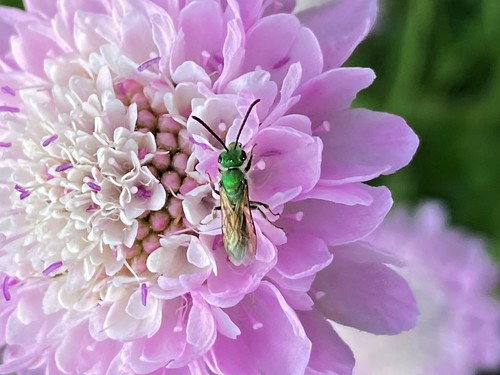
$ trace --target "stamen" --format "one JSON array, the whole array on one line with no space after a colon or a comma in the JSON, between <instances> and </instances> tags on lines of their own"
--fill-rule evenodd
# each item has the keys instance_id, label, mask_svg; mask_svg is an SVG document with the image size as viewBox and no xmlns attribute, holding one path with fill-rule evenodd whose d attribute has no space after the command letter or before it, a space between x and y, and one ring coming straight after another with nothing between
<instances>
[{"instance_id":1,"label":"stamen","mask_svg":"<svg viewBox=\"0 0 500 375\"><path fill-rule=\"evenodd\" d=\"M57 134L53 134L44 140L42 144L43 147L47 147L49 145L58 138L58 136Z\"/></svg>"},{"instance_id":2,"label":"stamen","mask_svg":"<svg viewBox=\"0 0 500 375\"><path fill-rule=\"evenodd\" d=\"M61 267L63 264L62 260L57 262L53 263L43 270L42 273L44 276L48 276L54 271Z\"/></svg>"},{"instance_id":3,"label":"stamen","mask_svg":"<svg viewBox=\"0 0 500 375\"><path fill-rule=\"evenodd\" d=\"M161 58L158 56L144 62L138 66L137 70L140 72L141 72L147 69L151 66L159 62Z\"/></svg>"},{"instance_id":4,"label":"stamen","mask_svg":"<svg viewBox=\"0 0 500 375\"><path fill-rule=\"evenodd\" d=\"M16 107L12 107L7 105L0 105L0 112L7 112L18 113L22 111L20 109Z\"/></svg>"},{"instance_id":5,"label":"stamen","mask_svg":"<svg viewBox=\"0 0 500 375\"><path fill-rule=\"evenodd\" d=\"M151 197L152 196L152 192L144 187L145 186L139 186L138 188L137 186L137 191L136 195L142 198L146 198L147 199Z\"/></svg>"},{"instance_id":6,"label":"stamen","mask_svg":"<svg viewBox=\"0 0 500 375\"><path fill-rule=\"evenodd\" d=\"M4 280L3 281L2 289L3 295L5 299L7 302L11 300L11 295L9 291L9 276L5 276Z\"/></svg>"},{"instance_id":7,"label":"stamen","mask_svg":"<svg viewBox=\"0 0 500 375\"><path fill-rule=\"evenodd\" d=\"M144 148L139 148L138 153L139 160L141 160L145 158L145 157L148 153L146 149Z\"/></svg>"},{"instance_id":8,"label":"stamen","mask_svg":"<svg viewBox=\"0 0 500 375\"><path fill-rule=\"evenodd\" d=\"M286 56L285 57L278 61L272 68L274 69L278 69L282 67L290 61L290 57Z\"/></svg>"},{"instance_id":9,"label":"stamen","mask_svg":"<svg viewBox=\"0 0 500 375\"><path fill-rule=\"evenodd\" d=\"M12 143L10 142L0 142L0 148L7 148L12 147Z\"/></svg>"},{"instance_id":10,"label":"stamen","mask_svg":"<svg viewBox=\"0 0 500 375\"><path fill-rule=\"evenodd\" d=\"M17 107L15 107L4 105L2 106L0 106L0 112L4 112L19 113L20 111L21 110Z\"/></svg>"},{"instance_id":11,"label":"stamen","mask_svg":"<svg viewBox=\"0 0 500 375\"><path fill-rule=\"evenodd\" d=\"M126 93L126 91L125 87L124 82L120 82L116 84L116 88L117 88L119 93L123 95L127 94Z\"/></svg>"},{"instance_id":12,"label":"stamen","mask_svg":"<svg viewBox=\"0 0 500 375\"><path fill-rule=\"evenodd\" d=\"M147 285L144 283L142 283L141 286L141 301L144 307L145 306L147 305L147 298L148 292Z\"/></svg>"},{"instance_id":13,"label":"stamen","mask_svg":"<svg viewBox=\"0 0 500 375\"><path fill-rule=\"evenodd\" d=\"M24 200L25 199L30 195L30 191L26 190L24 191L20 194L20 200Z\"/></svg>"},{"instance_id":14,"label":"stamen","mask_svg":"<svg viewBox=\"0 0 500 375\"><path fill-rule=\"evenodd\" d=\"M56 167L55 171L58 172L63 172L69 169L73 168L73 167L72 163L68 163L70 162L62 164L57 167Z\"/></svg>"},{"instance_id":15,"label":"stamen","mask_svg":"<svg viewBox=\"0 0 500 375\"><path fill-rule=\"evenodd\" d=\"M16 94L16 91L12 88L9 86L2 86L0 89L3 93L13 96L17 95Z\"/></svg>"},{"instance_id":16,"label":"stamen","mask_svg":"<svg viewBox=\"0 0 500 375\"><path fill-rule=\"evenodd\" d=\"M27 190L28 189L26 189L20 185L16 184L14 187L14 189L21 193Z\"/></svg>"},{"instance_id":17,"label":"stamen","mask_svg":"<svg viewBox=\"0 0 500 375\"><path fill-rule=\"evenodd\" d=\"M101 187L97 184L91 181L87 182L86 185L90 187L92 190L97 191L95 192L101 191Z\"/></svg>"}]
</instances>

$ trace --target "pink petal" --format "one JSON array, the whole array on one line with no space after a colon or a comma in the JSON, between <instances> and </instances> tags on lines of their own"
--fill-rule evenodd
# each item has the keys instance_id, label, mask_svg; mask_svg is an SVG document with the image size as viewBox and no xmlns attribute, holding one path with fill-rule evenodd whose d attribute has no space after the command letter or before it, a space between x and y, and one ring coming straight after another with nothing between
<instances>
[{"instance_id":1,"label":"pink petal","mask_svg":"<svg viewBox=\"0 0 500 375\"><path fill-rule=\"evenodd\" d=\"M23 0L24 8L29 12L38 13L45 16L47 18L52 18L56 14L57 10L57 6L58 2L51 0Z\"/></svg>"},{"instance_id":2,"label":"pink petal","mask_svg":"<svg viewBox=\"0 0 500 375\"><path fill-rule=\"evenodd\" d=\"M331 119L331 130L323 137L324 149L322 171L322 178L342 182L366 181L382 174L390 174L408 164L412 158L418 145L418 138L402 118L391 114L371 111L364 109L354 109L335 113Z\"/></svg>"},{"instance_id":3,"label":"pink petal","mask_svg":"<svg viewBox=\"0 0 500 375\"><path fill-rule=\"evenodd\" d=\"M339 1L330 1L322 6L310 8L298 14L301 21L314 32L318 39L324 56L325 66L325 70L338 67L344 63L356 47L366 36L374 24L377 12L377 0L341 0Z\"/></svg>"},{"instance_id":4,"label":"pink petal","mask_svg":"<svg viewBox=\"0 0 500 375\"><path fill-rule=\"evenodd\" d=\"M348 345L342 341L331 325L321 314L316 311L301 311L298 314L306 332L307 336L312 342L312 347L311 356L308 365L308 369L323 374L350 374L354 366L354 356Z\"/></svg>"},{"instance_id":5,"label":"pink petal","mask_svg":"<svg viewBox=\"0 0 500 375\"><path fill-rule=\"evenodd\" d=\"M345 325L377 334L396 334L411 328L416 324L417 312L416 302L406 281L396 272L382 263L370 261L363 262L356 258L350 259L349 252L336 254L334 250L335 259L329 267L318 274L313 286L316 291L325 293L321 296L316 292L315 299L316 308L328 318Z\"/></svg>"},{"instance_id":6,"label":"pink petal","mask_svg":"<svg viewBox=\"0 0 500 375\"><path fill-rule=\"evenodd\" d=\"M180 39L176 44L172 53L172 69L174 69L184 61L192 60L203 67L203 58L202 54L205 50L212 56L221 54L224 41L225 31L225 25L219 4L212 1L196 0L191 2L181 11L178 21L184 37L182 41Z\"/></svg>"},{"instance_id":7,"label":"pink petal","mask_svg":"<svg viewBox=\"0 0 500 375\"><path fill-rule=\"evenodd\" d=\"M16 61L21 68L26 71L34 74L40 77L45 77L44 66L44 62L47 57L56 56L61 53L61 49L54 40L55 36L50 34L48 30L35 30L39 23L30 23L22 23L17 26L18 32L18 36L12 38L11 43L12 53ZM37 46L37 48L32 48L32 46Z\"/></svg>"},{"instance_id":8,"label":"pink petal","mask_svg":"<svg viewBox=\"0 0 500 375\"><path fill-rule=\"evenodd\" d=\"M365 185L362 183L357 183L338 185L336 181L322 180L320 179L313 189L305 194L301 194L298 199L320 199L333 202L351 206L356 205L363 205L367 206L372 204L373 198L369 192L365 190Z\"/></svg>"},{"instance_id":9,"label":"pink petal","mask_svg":"<svg viewBox=\"0 0 500 375\"><path fill-rule=\"evenodd\" d=\"M209 305L196 293L191 293L193 300L193 304L187 321L186 334L186 340L188 344L192 345L199 354L206 352L213 344L216 336L215 321Z\"/></svg>"},{"instance_id":10,"label":"pink petal","mask_svg":"<svg viewBox=\"0 0 500 375\"><path fill-rule=\"evenodd\" d=\"M262 171L255 167L251 173L250 199L269 203L275 206L285 202L273 196L280 195L287 190L300 188L303 193L311 190L319 178L321 160L322 144L318 138L310 137L303 133L284 126L268 127L259 132L255 139L254 166L260 161L264 162L265 167ZM290 166L295 169L291 174ZM294 197L286 197L290 199Z\"/></svg>"},{"instance_id":11,"label":"pink petal","mask_svg":"<svg viewBox=\"0 0 500 375\"><path fill-rule=\"evenodd\" d=\"M168 362L180 357L185 349L186 345L186 330L180 331L173 330L177 324L177 316L173 314L168 315L164 315L159 331L149 338L145 338L133 341L130 350L134 353L141 353L133 357L138 360L131 360L132 369L137 373L148 373L160 367L165 366ZM176 311L179 307L179 299L171 301L166 301L164 307L167 311Z\"/></svg>"},{"instance_id":12,"label":"pink petal","mask_svg":"<svg viewBox=\"0 0 500 375\"><path fill-rule=\"evenodd\" d=\"M230 317L241 329L241 335L234 340L223 337L219 337L213 348L214 357L219 369L224 373L231 374L272 374L303 375L308 361L311 349L311 344L304 331L301 324L294 311L288 306L276 287L264 281L257 290L236 307L226 310Z\"/></svg>"},{"instance_id":13,"label":"pink petal","mask_svg":"<svg viewBox=\"0 0 500 375\"><path fill-rule=\"evenodd\" d=\"M243 71L253 71L258 66L271 73L274 81L280 84L288 71L290 65L296 62L300 62L303 70L302 79L306 81L321 72L323 67L322 56L320 48L314 35L307 29L301 26L296 17L288 14L276 14L259 20L257 24L249 30L247 36L245 61L243 67Z\"/></svg>"},{"instance_id":14,"label":"pink petal","mask_svg":"<svg viewBox=\"0 0 500 375\"><path fill-rule=\"evenodd\" d=\"M299 233L290 233L287 237L287 243L279 247L278 262L275 267L278 272L285 277L293 279L297 279L313 275L330 264L333 257L324 242L318 238L307 234Z\"/></svg>"},{"instance_id":15,"label":"pink petal","mask_svg":"<svg viewBox=\"0 0 500 375\"><path fill-rule=\"evenodd\" d=\"M315 199L310 199L299 202L287 204L284 217L288 214L296 215L297 213L303 218L299 222L291 220L286 221L286 226L291 230L296 227L298 230L309 233L322 239L329 245L338 245L348 243L364 237L372 231L380 224L392 205L392 201L390 191L384 187L376 187L364 186L365 191L371 195L373 202L369 205L357 205L351 206Z\"/></svg>"},{"instance_id":16,"label":"pink petal","mask_svg":"<svg viewBox=\"0 0 500 375\"><path fill-rule=\"evenodd\" d=\"M375 74L371 69L363 68L338 68L326 72L320 75L316 76L300 88L297 93L301 95L300 101L291 110L290 112L304 114L310 118L314 128L320 125L325 121L329 121L335 112L349 107L359 91L371 85L375 78Z\"/></svg>"}]
</instances>

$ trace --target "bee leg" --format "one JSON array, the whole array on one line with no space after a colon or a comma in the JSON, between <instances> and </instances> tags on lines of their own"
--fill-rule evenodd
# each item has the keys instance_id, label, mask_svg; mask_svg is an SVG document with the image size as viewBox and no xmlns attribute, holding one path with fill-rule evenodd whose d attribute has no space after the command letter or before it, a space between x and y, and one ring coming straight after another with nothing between
<instances>
[{"instance_id":1,"label":"bee leg","mask_svg":"<svg viewBox=\"0 0 500 375\"><path fill-rule=\"evenodd\" d=\"M210 175L210 174L207 173L209 180L210 186L212 190L213 191L218 195L220 196L220 192L215 187L215 185Z\"/></svg>"},{"instance_id":2,"label":"bee leg","mask_svg":"<svg viewBox=\"0 0 500 375\"><path fill-rule=\"evenodd\" d=\"M204 223L203 221L199 223L202 225L207 225L209 224L217 218L216 211L221 211L221 206L215 206L212 210L211 215L212 213L212 218L207 222Z\"/></svg>"},{"instance_id":3,"label":"bee leg","mask_svg":"<svg viewBox=\"0 0 500 375\"><path fill-rule=\"evenodd\" d=\"M261 206L265 206L259 202L250 202L250 208L253 210L258 210L263 217L267 221L272 225L277 228L283 230L283 228L277 225L273 222L269 220L269 219L265 213L261 208ZM269 211L272 213L272 212L270 209Z\"/></svg>"},{"instance_id":4,"label":"bee leg","mask_svg":"<svg viewBox=\"0 0 500 375\"><path fill-rule=\"evenodd\" d=\"M250 158L244 170L246 174L249 170L250 170L252 162L253 154L250 157Z\"/></svg>"},{"instance_id":5,"label":"bee leg","mask_svg":"<svg viewBox=\"0 0 500 375\"><path fill-rule=\"evenodd\" d=\"M274 213L266 203L255 201L250 201L250 206L252 209L256 209L258 207L263 207L267 210L274 216L279 217L280 215L276 213Z\"/></svg>"}]
</instances>

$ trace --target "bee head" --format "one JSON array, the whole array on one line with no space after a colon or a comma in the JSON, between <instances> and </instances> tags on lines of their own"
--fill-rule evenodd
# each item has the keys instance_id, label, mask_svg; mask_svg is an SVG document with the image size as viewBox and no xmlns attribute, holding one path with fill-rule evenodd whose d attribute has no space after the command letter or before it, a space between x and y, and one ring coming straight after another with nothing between
<instances>
[{"instance_id":1,"label":"bee head","mask_svg":"<svg viewBox=\"0 0 500 375\"><path fill-rule=\"evenodd\" d=\"M244 165L244 164L247 159L247 154L243 149L240 143L233 142L229 145L227 150L225 150L220 153L218 161L221 167L225 169L232 168L238 168Z\"/></svg>"}]
</instances>

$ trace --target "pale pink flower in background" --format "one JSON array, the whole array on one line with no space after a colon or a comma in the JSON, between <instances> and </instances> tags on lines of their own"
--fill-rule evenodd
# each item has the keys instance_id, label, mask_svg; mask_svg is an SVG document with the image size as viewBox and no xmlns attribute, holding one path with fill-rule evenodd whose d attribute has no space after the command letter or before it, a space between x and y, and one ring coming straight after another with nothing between
<instances>
[{"instance_id":1,"label":"pale pink flower in background","mask_svg":"<svg viewBox=\"0 0 500 375\"><path fill-rule=\"evenodd\" d=\"M396 334L413 326L416 318L415 301L406 283L389 265L395 258L358 242L380 224L393 202L388 189L363 184L382 174L390 174L409 163L419 141L403 119L390 114L348 108L356 93L370 85L375 75L369 68L339 68L372 27L377 10L375 0L339 1L292 16L293 1L200 0L188 1L110 0L26 1L26 12L0 7L0 153L0 267L3 298L0 303L0 343L4 349L0 373L40 371L49 374L210 374L349 374L354 364L352 353L332 329L326 318L378 334ZM208 178L218 179L217 160L222 147L191 115L200 117L229 144L234 140L246 110L255 99L261 100L250 116L239 141L253 157L248 176L250 199L266 203L280 218L269 216L274 225L257 212L253 215L257 238L256 258L247 266L234 266L228 259L222 243L220 219L208 222L219 198L211 189Z\"/></svg>"},{"instance_id":2,"label":"pale pink flower in background","mask_svg":"<svg viewBox=\"0 0 500 375\"><path fill-rule=\"evenodd\" d=\"M493 292L499 281L498 266L488 257L483 241L448 225L444 211L438 203L427 203L420 206L413 214L402 208L397 209L366 240L374 246L387 249L407 265L398 269L408 282L416 297L420 315L415 329L397 336L374 336L351 328L334 325L340 334L350 345L356 356L355 375L440 375L445 374L472 375L479 369L493 369L500 365L500 303L493 299Z\"/></svg>"}]
</instances>

